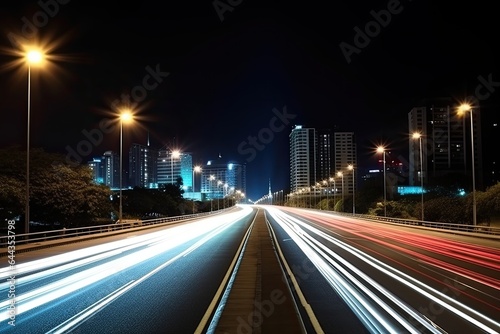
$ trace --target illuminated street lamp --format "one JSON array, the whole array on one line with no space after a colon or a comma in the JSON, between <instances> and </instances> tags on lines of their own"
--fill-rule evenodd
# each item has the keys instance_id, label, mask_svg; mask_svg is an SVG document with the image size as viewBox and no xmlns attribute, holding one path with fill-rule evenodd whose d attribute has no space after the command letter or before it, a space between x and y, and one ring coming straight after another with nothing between
<instances>
[{"instance_id":1,"label":"illuminated street lamp","mask_svg":"<svg viewBox=\"0 0 500 334\"><path fill-rule=\"evenodd\" d=\"M30 197L29 193L30 173L30 157L29 159L30 151L30 110L31 100L30 96L31 90L31 65L39 65L44 61L45 55L39 50L32 49L26 51L25 56L25 61L28 66L27 95L27 140L26 171L26 186L25 227L25 234L29 233L30 209Z\"/></svg>"},{"instance_id":2,"label":"illuminated street lamp","mask_svg":"<svg viewBox=\"0 0 500 334\"><path fill-rule=\"evenodd\" d=\"M125 123L129 123L133 121L133 115L129 109L125 109L123 110L122 110L119 117L120 123L120 169L119 192L119 222L121 225L122 219L122 189L123 187L122 182L123 160L123 124Z\"/></svg>"},{"instance_id":3,"label":"illuminated street lamp","mask_svg":"<svg viewBox=\"0 0 500 334\"><path fill-rule=\"evenodd\" d=\"M179 158L180 156L180 151L178 150L173 150L171 153L171 183L174 184L174 180L173 165L173 159L175 158Z\"/></svg>"},{"instance_id":4,"label":"illuminated street lamp","mask_svg":"<svg viewBox=\"0 0 500 334\"><path fill-rule=\"evenodd\" d=\"M422 137L421 133L416 132L412 134L412 138L416 140L418 139L419 141L419 150L420 170L420 174L421 194L421 221L424 221L424 196L423 175L423 163L422 142Z\"/></svg>"},{"instance_id":5,"label":"illuminated street lamp","mask_svg":"<svg viewBox=\"0 0 500 334\"><path fill-rule=\"evenodd\" d=\"M222 186L223 186L223 182L220 180L218 180L217 183L217 193L219 193L219 187ZM217 206L217 210L220 210L220 196L218 196Z\"/></svg>"},{"instance_id":6,"label":"illuminated street lamp","mask_svg":"<svg viewBox=\"0 0 500 334\"><path fill-rule=\"evenodd\" d=\"M343 172L339 171L338 173L337 171L337 176L341 177L342 187L342 213L344 210L344 179Z\"/></svg>"},{"instance_id":7,"label":"illuminated street lamp","mask_svg":"<svg viewBox=\"0 0 500 334\"><path fill-rule=\"evenodd\" d=\"M195 203L195 172L197 173L201 172L201 167L199 166L195 166L193 169L192 187L193 197L193 213L194 215Z\"/></svg>"},{"instance_id":8,"label":"illuminated street lamp","mask_svg":"<svg viewBox=\"0 0 500 334\"><path fill-rule=\"evenodd\" d=\"M349 164L347 168L352 171L352 177L353 187L352 202L353 200L352 206L353 214L355 214L355 169L353 164Z\"/></svg>"},{"instance_id":9,"label":"illuminated street lamp","mask_svg":"<svg viewBox=\"0 0 500 334\"><path fill-rule=\"evenodd\" d=\"M382 153L383 155L383 177L384 201L384 217L387 216L386 205L387 198L386 197L386 158L385 147L381 146L378 146L377 149L377 153Z\"/></svg>"},{"instance_id":10,"label":"illuminated street lamp","mask_svg":"<svg viewBox=\"0 0 500 334\"><path fill-rule=\"evenodd\" d=\"M473 197L473 225L476 226L477 224L477 218L475 188L476 190L475 183L475 168L474 145L474 138L473 115L473 111L472 107L468 104L463 104L459 106L458 110L458 114L461 115L465 115L468 111L470 115L471 133L470 135L471 139L471 149L472 153L471 160L472 167Z\"/></svg>"},{"instance_id":11,"label":"illuminated street lamp","mask_svg":"<svg viewBox=\"0 0 500 334\"><path fill-rule=\"evenodd\" d=\"M211 209L211 213L213 210L213 188L212 181L216 180L214 175L210 175L209 179L210 187L210 195Z\"/></svg>"}]
</instances>

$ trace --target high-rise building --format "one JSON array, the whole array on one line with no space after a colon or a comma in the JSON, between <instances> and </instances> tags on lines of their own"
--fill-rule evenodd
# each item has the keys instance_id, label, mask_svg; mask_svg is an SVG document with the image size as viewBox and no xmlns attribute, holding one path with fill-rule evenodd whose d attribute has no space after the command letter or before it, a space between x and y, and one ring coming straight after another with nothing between
<instances>
[{"instance_id":1,"label":"high-rise building","mask_svg":"<svg viewBox=\"0 0 500 334\"><path fill-rule=\"evenodd\" d=\"M441 98L437 99L426 100L419 106L414 107L408 114L409 134L409 185L420 185L420 173L422 172L424 184L436 182L430 182L448 174L465 175L471 175L471 166L472 162L470 113L460 116L457 112L459 105L453 102L452 98ZM481 119L479 106L475 106L472 112L473 118L474 156L477 188L482 188L482 154L481 131ZM412 133L420 133L422 137L422 166L420 166L420 142L411 138Z\"/></svg>"},{"instance_id":2,"label":"high-rise building","mask_svg":"<svg viewBox=\"0 0 500 334\"><path fill-rule=\"evenodd\" d=\"M87 164L91 170L92 174L92 178L95 184L105 184L104 178L105 178L104 168L104 164L102 162L103 158L93 158L93 160L89 161Z\"/></svg>"},{"instance_id":3,"label":"high-rise building","mask_svg":"<svg viewBox=\"0 0 500 334\"><path fill-rule=\"evenodd\" d=\"M201 193L203 193L206 199L220 199L239 191L242 194L246 194L246 165L231 161L223 163L219 157L218 161L208 161L207 164L202 167L201 174Z\"/></svg>"},{"instance_id":4,"label":"high-rise building","mask_svg":"<svg viewBox=\"0 0 500 334\"><path fill-rule=\"evenodd\" d=\"M334 152L335 166L334 173L343 172L343 184L344 188L342 190L342 182L337 182L337 187L340 193L345 195L352 194L354 190L355 183L352 176L353 171L348 169L349 166L357 167L357 153L356 142L354 132L334 132Z\"/></svg>"},{"instance_id":5,"label":"high-rise building","mask_svg":"<svg viewBox=\"0 0 500 334\"><path fill-rule=\"evenodd\" d=\"M291 192L296 192L302 189L315 185L316 181L316 158L317 140L315 128L306 128L301 125L295 125L289 136L290 152L290 188Z\"/></svg>"},{"instance_id":6,"label":"high-rise building","mask_svg":"<svg viewBox=\"0 0 500 334\"><path fill-rule=\"evenodd\" d=\"M342 132L329 129L323 129L307 128L297 125L292 130L290 134L290 181L291 191L295 192L301 189L308 188L318 183L322 183L329 180L333 177L338 177L335 173L342 172L344 176L344 189L342 189L342 182L336 182L335 187L337 192L346 194L352 194L353 190L353 185L352 170L347 169L350 164L356 169L357 163L357 153L355 136L353 132Z\"/></svg>"},{"instance_id":7,"label":"high-rise building","mask_svg":"<svg viewBox=\"0 0 500 334\"><path fill-rule=\"evenodd\" d=\"M101 162L103 166L103 170L104 172L103 176L104 180L104 184L112 189L119 189L120 185L120 170L119 172L120 164L120 159L119 154L111 151L106 151L103 155Z\"/></svg>"},{"instance_id":8,"label":"high-rise building","mask_svg":"<svg viewBox=\"0 0 500 334\"><path fill-rule=\"evenodd\" d=\"M324 180L328 180L335 172L334 162L335 160L335 156L333 134L334 133L332 129L316 129L316 145L317 143L316 152L317 157L316 160L316 182L320 182Z\"/></svg>"},{"instance_id":9,"label":"high-rise building","mask_svg":"<svg viewBox=\"0 0 500 334\"><path fill-rule=\"evenodd\" d=\"M157 163L157 179L158 185L165 184L175 184L180 177L185 191L192 187L193 182L192 173L193 168L192 161L192 157L191 153L183 152L167 149L167 148L158 150Z\"/></svg>"},{"instance_id":10,"label":"high-rise building","mask_svg":"<svg viewBox=\"0 0 500 334\"><path fill-rule=\"evenodd\" d=\"M158 150L152 148L148 145L143 145L135 143L130 147L129 154L129 187L153 188L157 188L158 181L157 174Z\"/></svg>"}]
</instances>

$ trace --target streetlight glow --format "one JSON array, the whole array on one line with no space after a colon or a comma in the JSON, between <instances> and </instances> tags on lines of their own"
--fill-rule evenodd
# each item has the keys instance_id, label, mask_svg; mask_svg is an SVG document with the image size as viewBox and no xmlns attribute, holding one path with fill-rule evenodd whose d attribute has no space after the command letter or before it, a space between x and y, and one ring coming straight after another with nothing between
<instances>
[{"instance_id":1,"label":"streetlight glow","mask_svg":"<svg viewBox=\"0 0 500 334\"><path fill-rule=\"evenodd\" d=\"M30 174L30 133L31 93L31 66L34 65L39 64L43 61L44 57L44 53L38 50L28 50L25 54L25 61L28 66L27 94L27 129L26 152L27 150L26 159L26 175L25 214L25 229L24 233L29 234L30 210L30 196L29 192Z\"/></svg>"},{"instance_id":2,"label":"streetlight glow","mask_svg":"<svg viewBox=\"0 0 500 334\"><path fill-rule=\"evenodd\" d=\"M123 168L123 124L127 124L133 122L133 113L128 109L121 110L119 115L120 127L120 168L119 172L120 176L119 185L119 223L121 224L123 216L123 207L122 192L123 184L122 180Z\"/></svg>"},{"instance_id":3,"label":"streetlight glow","mask_svg":"<svg viewBox=\"0 0 500 334\"><path fill-rule=\"evenodd\" d=\"M353 216L355 213L355 173L354 169L355 169L353 164L349 164L347 168L348 168L348 170L352 171L352 175L353 189L353 193L352 197L353 203Z\"/></svg>"},{"instance_id":4,"label":"streetlight glow","mask_svg":"<svg viewBox=\"0 0 500 334\"><path fill-rule=\"evenodd\" d=\"M421 133L417 132L416 132L412 134L412 138L419 141L419 149L420 169L420 173L421 193L421 221L424 221L424 196L423 175L423 163L422 142L422 137Z\"/></svg>"},{"instance_id":5,"label":"streetlight glow","mask_svg":"<svg viewBox=\"0 0 500 334\"><path fill-rule=\"evenodd\" d=\"M386 193L387 193L386 188L386 152L385 147L381 146L378 146L376 150L378 154L379 153L382 153L383 155L383 179L384 199L384 216L387 216L386 207L387 198Z\"/></svg>"},{"instance_id":6,"label":"streetlight glow","mask_svg":"<svg viewBox=\"0 0 500 334\"><path fill-rule=\"evenodd\" d=\"M458 112L457 112L459 116L465 116L466 112L469 112L470 116L470 121L471 131L470 135L471 141L471 156L472 176L473 190L472 188L473 200L473 225L476 226L477 224L476 196L475 191L476 191L475 180L475 166L474 137L473 114L473 110L470 104L466 103L462 103L458 108ZM465 128L464 131L465 133ZM464 154L465 156L465 151Z\"/></svg>"}]
</instances>

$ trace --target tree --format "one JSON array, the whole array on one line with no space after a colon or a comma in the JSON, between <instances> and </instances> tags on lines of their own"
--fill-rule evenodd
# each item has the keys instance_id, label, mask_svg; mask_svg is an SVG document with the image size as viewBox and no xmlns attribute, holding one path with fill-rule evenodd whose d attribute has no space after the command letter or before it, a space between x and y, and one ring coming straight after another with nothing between
<instances>
[{"instance_id":1,"label":"tree","mask_svg":"<svg viewBox=\"0 0 500 334\"><path fill-rule=\"evenodd\" d=\"M64 155L48 153L40 149L31 149L30 154L30 220L52 225L58 223L65 227L85 225L90 225L98 218L109 217L112 209L110 199L111 192L108 187L94 184L90 169L86 165L70 166L64 163ZM0 180L3 186L0 192L0 208L4 208L4 214L24 218L25 211L26 167L26 152L16 148L0 149Z\"/></svg>"}]
</instances>

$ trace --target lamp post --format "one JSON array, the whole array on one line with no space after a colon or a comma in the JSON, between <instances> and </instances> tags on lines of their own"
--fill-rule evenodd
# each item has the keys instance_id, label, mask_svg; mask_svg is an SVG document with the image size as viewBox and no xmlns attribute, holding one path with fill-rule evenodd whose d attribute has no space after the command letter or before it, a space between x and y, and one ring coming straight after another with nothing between
<instances>
[{"instance_id":1,"label":"lamp post","mask_svg":"<svg viewBox=\"0 0 500 334\"><path fill-rule=\"evenodd\" d=\"M195 172L199 172L201 171L201 167L199 166L195 166L193 169L192 187L193 197L193 213L194 215L195 205Z\"/></svg>"},{"instance_id":2,"label":"lamp post","mask_svg":"<svg viewBox=\"0 0 500 334\"><path fill-rule=\"evenodd\" d=\"M471 155L472 175L473 191L472 189L473 197L473 225L476 226L477 224L477 218L476 201L475 188L476 190L475 183L475 169L474 136L473 115L473 111L472 107L468 104L461 104L458 111L459 115L465 115L466 112L469 112L470 116L471 134L470 132L471 144Z\"/></svg>"},{"instance_id":3,"label":"lamp post","mask_svg":"<svg viewBox=\"0 0 500 334\"><path fill-rule=\"evenodd\" d=\"M421 133L416 132L412 134L412 138L416 140L417 138L419 141L419 153L420 171L420 175L421 195L421 221L424 221L424 196L423 175L423 163L422 142L422 137Z\"/></svg>"},{"instance_id":4,"label":"lamp post","mask_svg":"<svg viewBox=\"0 0 500 334\"><path fill-rule=\"evenodd\" d=\"M341 199L342 197L342 212L344 212L344 179L343 172L339 171L338 173L337 171L337 176L340 176L341 178L342 190L342 194L340 195L342 195Z\"/></svg>"},{"instance_id":5,"label":"lamp post","mask_svg":"<svg viewBox=\"0 0 500 334\"><path fill-rule=\"evenodd\" d=\"M30 115L31 97L30 99L31 91L31 65L39 64L43 61L44 57L43 53L37 50L28 50L25 55L25 60L28 67L27 94L27 142L26 147L27 151L26 160L26 178L25 219L25 234L29 234L30 208L30 197L29 193L30 173L30 157L29 159L30 151Z\"/></svg>"},{"instance_id":6,"label":"lamp post","mask_svg":"<svg viewBox=\"0 0 500 334\"><path fill-rule=\"evenodd\" d=\"M323 184L325 185L326 193L326 200L327 198L326 205L326 209L328 212L328 203L329 199L328 188L328 182L327 180L323 180L322 183Z\"/></svg>"},{"instance_id":7,"label":"lamp post","mask_svg":"<svg viewBox=\"0 0 500 334\"><path fill-rule=\"evenodd\" d=\"M213 188L212 181L216 180L214 175L210 175L209 179L210 187L210 195L211 193L210 197L211 207L211 213L213 210Z\"/></svg>"},{"instance_id":8,"label":"lamp post","mask_svg":"<svg viewBox=\"0 0 500 334\"><path fill-rule=\"evenodd\" d=\"M223 182L220 180L218 180L217 183L217 196L218 194L217 198L218 202L217 200L217 210L220 210L220 204L219 187L222 186L223 186Z\"/></svg>"},{"instance_id":9,"label":"lamp post","mask_svg":"<svg viewBox=\"0 0 500 334\"><path fill-rule=\"evenodd\" d=\"M226 198L228 194L228 188L229 186L227 182L223 184L224 190L223 202L223 206L224 210L226 206Z\"/></svg>"},{"instance_id":10,"label":"lamp post","mask_svg":"<svg viewBox=\"0 0 500 334\"><path fill-rule=\"evenodd\" d=\"M387 198L386 197L386 157L385 148L382 146L378 146L377 148L377 152L383 154L383 177L384 201L384 217L387 216L386 205Z\"/></svg>"},{"instance_id":11,"label":"lamp post","mask_svg":"<svg viewBox=\"0 0 500 334\"><path fill-rule=\"evenodd\" d=\"M122 203L123 205L122 196L122 187L123 189L122 182L123 160L123 123L127 123L132 121L133 120L133 116L130 110L126 109L121 112L120 117L120 169L119 174L120 172L119 189L119 222L121 225L122 221Z\"/></svg>"},{"instance_id":12,"label":"lamp post","mask_svg":"<svg viewBox=\"0 0 500 334\"><path fill-rule=\"evenodd\" d=\"M174 180L173 165L173 160L174 158L178 158L180 155L180 151L178 150L173 150L171 153L171 183L174 184Z\"/></svg>"},{"instance_id":13,"label":"lamp post","mask_svg":"<svg viewBox=\"0 0 500 334\"><path fill-rule=\"evenodd\" d=\"M333 189L333 193L334 205L333 211L335 211L336 201L336 184L335 177L331 177L330 180L331 181L333 181L333 185L334 185Z\"/></svg>"},{"instance_id":14,"label":"lamp post","mask_svg":"<svg viewBox=\"0 0 500 334\"><path fill-rule=\"evenodd\" d=\"M349 164L347 168L352 171L352 183L353 187L352 202L353 200L352 207L353 212L352 210L353 216L355 213L355 169L353 164Z\"/></svg>"}]
</instances>

